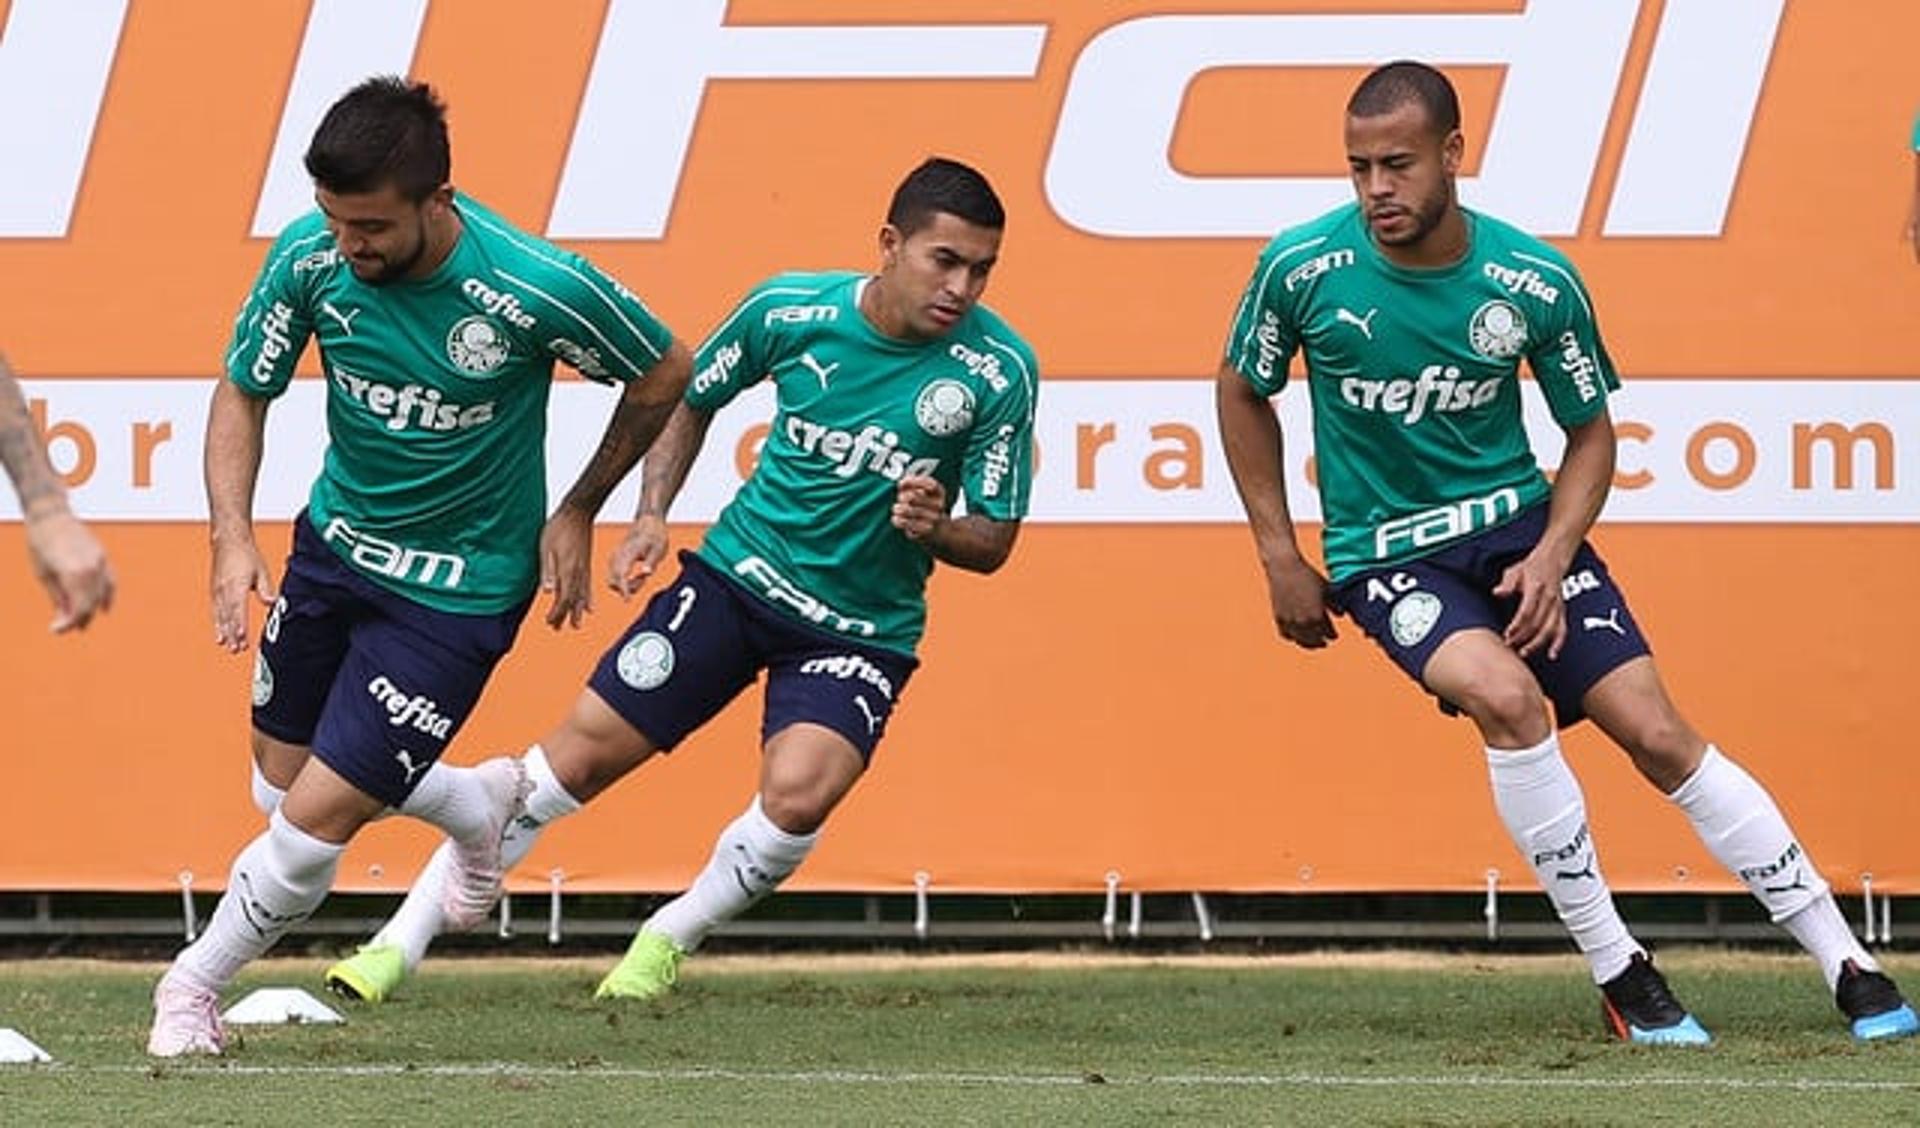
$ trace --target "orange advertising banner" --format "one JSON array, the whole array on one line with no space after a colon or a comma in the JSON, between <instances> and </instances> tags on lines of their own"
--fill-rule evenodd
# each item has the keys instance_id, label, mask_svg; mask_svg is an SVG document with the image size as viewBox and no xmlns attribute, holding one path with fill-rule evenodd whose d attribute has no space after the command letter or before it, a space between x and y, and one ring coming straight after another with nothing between
<instances>
[{"instance_id":1,"label":"orange advertising banner","mask_svg":"<svg viewBox=\"0 0 1920 1128\"><path fill-rule=\"evenodd\" d=\"M211 641L199 436L232 319L274 232L312 204L298 158L321 110L366 73L407 72L434 82L451 107L455 183L524 227L584 252L632 287L684 339L696 341L750 284L780 269L869 268L886 198L903 172L935 152L987 171L1010 214L988 301L1033 342L1043 368L1034 511L1009 567L990 578L937 570L923 662L873 766L790 889L954 890L1134 890L1463 890L1533 881L1496 819L1472 726L1443 716L1346 622L1330 650L1307 654L1279 640L1213 426L1209 379L1254 256L1267 237L1350 196L1339 132L1345 95L1373 63L1412 55L1449 69L1465 101L1465 199L1554 241L1582 268L1628 388L1614 402L1622 443L1614 497L1595 539L1632 599L1684 714L1766 783L1836 887L1920 890L1920 777L1902 707L1920 615L1920 268L1900 233L1914 190L1910 45L1920 39L1920 7L1902 0L1480 0L1075 0L936 3L734 0L0 0L0 344L24 380L56 463L112 554L122 587L113 612L79 637L50 637L11 496L0 498L0 671L8 696L9 811L0 824L0 890L213 888L260 821L246 789L249 656L228 656ZM514 882L577 891L679 888L756 783L759 701L752 690L709 727L550 832ZM1610 881L1624 890L1735 890L1674 810L1586 725L1567 738ZM525 747L561 718L597 657L638 609L603 591L584 630L550 633L532 619L449 756L462 763ZM258 505L263 546L277 563L320 454L321 389L314 357L274 411ZM738 483L768 406L745 399L721 416L677 518L687 547ZM347 853L341 888L403 889L431 846L427 830L397 818L372 827ZM586 457L612 399L567 374L555 399L550 459L561 481ZM1314 520L1298 391L1285 393L1295 511ZM632 506L631 484L603 513L601 560ZM1531 417L1550 465L1554 430Z\"/></svg>"}]
</instances>

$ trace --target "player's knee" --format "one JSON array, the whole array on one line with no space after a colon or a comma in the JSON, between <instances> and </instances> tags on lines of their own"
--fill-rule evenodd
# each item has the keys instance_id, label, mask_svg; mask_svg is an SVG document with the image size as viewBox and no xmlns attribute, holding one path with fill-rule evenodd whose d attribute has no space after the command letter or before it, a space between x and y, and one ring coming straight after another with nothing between
<instances>
[{"instance_id":1,"label":"player's knee","mask_svg":"<svg viewBox=\"0 0 1920 1128\"><path fill-rule=\"evenodd\" d=\"M1678 787L1698 767L1704 752L1704 742L1682 718L1668 710L1637 717L1619 735L1620 742L1640 772L1651 782L1665 791Z\"/></svg>"},{"instance_id":2,"label":"player's knee","mask_svg":"<svg viewBox=\"0 0 1920 1128\"><path fill-rule=\"evenodd\" d=\"M761 808L769 821L786 833L794 835L813 834L825 821L834 806L834 798L822 781L792 780L768 783L761 791Z\"/></svg>"},{"instance_id":3,"label":"player's knee","mask_svg":"<svg viewBox=\"0 0 1920 1128\"><path fill-rule=\"evenodd\" d=\"M1546 723L1540 690L1530 676L1517 676L1507 671L1490 671L1468 683L1459 693L1456 704L1488 734L1529 734Z\"/></svg>"}]
</instances>

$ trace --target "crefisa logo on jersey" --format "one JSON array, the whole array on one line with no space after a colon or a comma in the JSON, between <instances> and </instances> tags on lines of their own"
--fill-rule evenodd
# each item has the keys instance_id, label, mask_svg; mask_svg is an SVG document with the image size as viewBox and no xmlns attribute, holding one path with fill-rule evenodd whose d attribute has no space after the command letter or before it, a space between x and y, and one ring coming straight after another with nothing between
<instances>
[{"instance_id":1,"label":"crefisa logo on jersey","mask_svg":"<svg viewBox=\"0 0 1920 1128\"><path fill-rule=\"evenodd\" d=\"M509 354L508 338L488 316L471 315L456 322L448 333L446 344L449 360L464 374L477 377L489 376L504 364Z\"/></svg>"},{"instance_id":2,"label":"crefisa logo on jersey","mask_svg":"<svg viewBox=\"0 0 1920 1128\"><path fill-rule=\"evenodd\" d=\"M637 634L622 647L616 659L616 669L622 681L636 690L645 691L653 689L665 683L671 675L675 664L675 653L671 642L661 633L645 631Z\"/></svg>"},{"instance_id":3,"label":"crefisa logo on jersey","mask_svg":"<svg viewBox=\"0 0 1920 1128\"><path fill-rule=\"evenodd\" d=\"M1502 299L1495 299L1482 304L1471 317L1468 331L1469 343L1475 352L1490 359L1503 360L1518 356L1524 348L1527 335L1527 328L1524 316L1516 306Z\"/></svg>"},{"instance_id":4,"label":"crefisa logo on jersey","mask_svg":"<svg viewBox=\"0 0 1920 1128\"><path fill-rule=\"evenodd\" d=\"M914 409L916 421L923 430L936 437L947 437L960 433L970 426L974 417L975 401L972 391L964 384L952 379L938 379L926 385L916 399Z\"/></svg>"}]
</instances>

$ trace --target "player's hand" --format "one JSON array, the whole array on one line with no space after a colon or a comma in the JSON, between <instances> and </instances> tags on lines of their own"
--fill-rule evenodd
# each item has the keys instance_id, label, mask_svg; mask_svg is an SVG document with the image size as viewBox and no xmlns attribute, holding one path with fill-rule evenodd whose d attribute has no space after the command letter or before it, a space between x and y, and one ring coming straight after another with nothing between
<instances>
[{"instance_id":1,"label":"player's hand","mask_svg":"<svg viewBox=\"0 0 1920 1128\"><path fill-rule=\"evenodd\" d=\"M922 543L947 519L948 505L945 488L938 480L924 476L906 476L899 481L891 514L891 523L913 541Z\"/></svg>"},{"instance_id":2,"label":"player's hand","mask_svg":"<svg viewBox=\"0 0 1920 1128\"><path fill-rule=\"evenodd\" d=\"M1498 598L1518 598L1519 604L1504 633L1504 641L1524 659L1543 650L1549 660L1557 659L1567 636L1565 605L1561 592L1566 566L1534 553L1505 569L1492 594Z\"/></svg>"},{"instance_id":3,"label":"player's hand","mask_svg":"<svg viewBox=\"0 0 1920 1128\"><path fill-rule=\"evenodd\" d=\"M1304 561L1297 558L1289 562L1270 565L1266 568L1273 617L1282 637L1305 649L1320 649L1338 637L1332 619L1327 596L1328 584L1320 572Z\"/></svg>"},{"instance_id":4,"label":"player's hand","mask_svg":"<svg viewBox=\"0 0 1920 1128\"><path fill-rule=\"evenodd\" d=\"M253 594L263 605L271 606L277 598L271 574L253 539L249 536L216 536L213 543L211 591L215 643L231 653L243 652L249 645L248 596Z\"/></svg>"},{"instance_id":5,"label":"player's hand","mask_svg":"<svg viewBox=\"0 0 1920 1128\"><path fill-rule=\"evenodd\" d=\"M544 622L556 631L564 624L578 629L591 609L591 551L592 515L574 506L563 504L544 525L540 538L539 551L541 566L540 589L553 597Z\"/></svg>"},{"instance_id":6,"label":"player's hand","mask_svg":"<svg viewBox=\"0 0 1920 1128\"><path fill-rule=\"evenodd\" d=\"M669 546L669 535L665 521L656 515L639 516L610 557L608 585L625 600L637 592L651 576L665 556Z\"/></svg>"},{"instance_id":7,"label":"player's hand","mask_svg":"<svg viewBox=\"0 0 1920 1128\"><path fill-rule=\"evenodd\" d=\"M64 507L28 517L26 524L27 543L33 569L51 599L56 614L49 627L55 634L86 627L94 615L110 609L116 583L104 550L90 531Z\"/></svg>"}]
</instances>

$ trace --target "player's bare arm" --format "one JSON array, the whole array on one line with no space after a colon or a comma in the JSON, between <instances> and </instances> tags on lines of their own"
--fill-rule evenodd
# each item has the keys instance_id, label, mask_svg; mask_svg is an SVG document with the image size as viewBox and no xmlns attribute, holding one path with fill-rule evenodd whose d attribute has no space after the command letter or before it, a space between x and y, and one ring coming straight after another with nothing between
<instances>
[{"instance_id":1,"label":"player's bare arm","mask_svg":"<svg viewBox=\"0 0 1920 1128\"><path fill-rule=\"evenodd\" d=\"M1567 446L1553 485L1547 529L1532 552L1506 570L1494 594L1519 597L1520 603L1505 633L1506 642L1524 657L1544 649L1549 659L1557 658L1568 633L1561 585L1575 553L1601 512L1610 489L1615 463L1615 438L1609 414L1603 409L1595 418L1567 430Z\"/></svg>"},{"instance_id":2,"label":"player's bare arm","mask_svg":"<svg viewBox=\"0 0 1920 1128\"><path fill-rule=\"evenodd\" d=\"M211 594L215 642L233 654L247 649L249 633L247 601L250 593L267 605L277 597L270 571L256 544L251 519L255 487L263 449L268 400L247 395L228 381L217 381L210 408L205 445L204 470L208 500L212 557Z\"/></svg>"},{"instance_id":3,"label":"player's bare arm","mask_svg":"<svg viewBox=\"0 0 1920 1128\"><path fill-rule=\"evenodd\" d=\"M1230 471L1249 521L1267 580L1274 619L1283 637L1306 649L1319 649L1338 636L1327 605L1326 579L1299 551L1287 501L1282 465L1284 439L1271 405L1229 364L1223 364L1216 376L1216 412Z\"/></svg>"},{"instance_id":4,"label":"player's bare arm","mask_svg":"<svg viewBox=\"0 0 1920 1128\"><path fill-rule=\"evenodd\" d=\"M102 546L70 510L64 485L54 472L14 377L4 358L0 356L0 459L18 495L32 565L56 612L50 628L57 633L86 627L96 613L109 608L115 583Z\"/></svg>"},{"instance_id":5,"label":"player's bare arm","mask_svg":"<svg viewBox=\"0 0 1920 1128\"><path fill-rule=\"evenodd\" d=\"M949 512L950 503L943 485L932 477L906 476L899 482L890 518L893 525L943 563L987 575L995 571L1007 561L1018 535L1019 522L996 520L972 514L954 518Z\"/></svg>"},{"instance_id":6,"label":"player's bare arm","mask_svg":"<svg viewBox=\"0 0 1920 1128\"><path fill-rule=\"evenodd\" d=\"M713 413L689 405L683 401L678 401L643 462L640 498L634 523L610 559L608 584L625 599L638 590L666 555L668 540L666 521L668 509L682 487L694 461L703 446Z\"/></svg>"},{"instance_id":7,"label":"player's bare arm","mask_svg":"<svg viewBox=\"0 0 1920 1128\"><path fill-rule=\"evenodd\" d=\"M691 375L692 354L679 340L640 378L627 383L595 452L542 531L540 543L541 588L554 596L545 621L556 630L564 623L578 628L591 606L591 532L593 520L615 486L626 477L661 432L685 390Z\"/></svg>"},{"instance_id":8,"label":"player's bare arm","mask_svg":"<svg viewBox=\"0 0 1920 1128\"><path fill-rule=\"evenodd\" d=\"M1920 262L1920 150L1916 150L1913 163L1914 171L1914 180L1913 191L1908 214L1906 229L1907 240L1911 244L1916 262Z\"/></svg>"}]
</instances>

